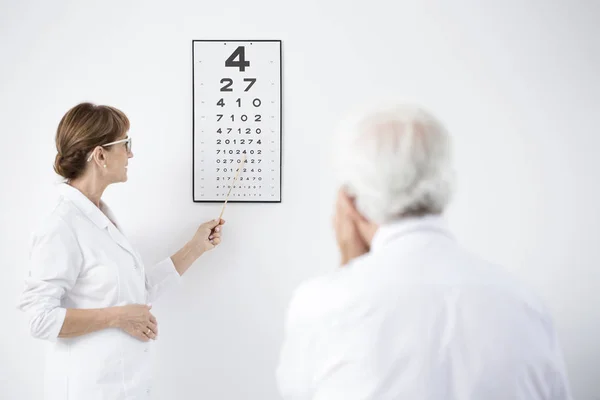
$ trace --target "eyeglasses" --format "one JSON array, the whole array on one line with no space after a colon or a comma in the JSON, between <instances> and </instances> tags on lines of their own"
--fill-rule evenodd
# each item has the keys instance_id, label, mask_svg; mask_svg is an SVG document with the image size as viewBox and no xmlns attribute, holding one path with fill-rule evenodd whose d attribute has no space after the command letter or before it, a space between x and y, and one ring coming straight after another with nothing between
<instances>
[{"instance_id":1,"label":"eyeglasses","mask_svg":"<svg viewBox=\"0 0 600 400\"><path fill-rule=\"evenodd\" d=\"M100 146L104 147L113 145L121 143L126 143L126 149L128 153L130 153L132 148L132 139L133 138L129 137L128 138L112 142L102 145ZM88 158L87 161L88 162L91 160L93 156L93 151Z\"/></svg>"}]
</instances>

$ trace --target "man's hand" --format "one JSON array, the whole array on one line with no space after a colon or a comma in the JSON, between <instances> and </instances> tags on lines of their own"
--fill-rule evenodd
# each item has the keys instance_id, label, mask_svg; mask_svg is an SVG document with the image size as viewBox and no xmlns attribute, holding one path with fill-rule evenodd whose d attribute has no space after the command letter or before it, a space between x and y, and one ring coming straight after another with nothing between
<instances>
[{"instance_id":1,"label":"man's hand","mask_svg":"<svg viewBox=\"0 0 600 400\"><path fill-rule=\"evenodd\" d=\"M343 266L353 259L369 252L369 247L361 235L358 227L357 214L351 201L344 191L339 190L336 205L336 210L333 223L336 235L336 238L341 255L341 262Z\"/></svg>"}]
</instances>

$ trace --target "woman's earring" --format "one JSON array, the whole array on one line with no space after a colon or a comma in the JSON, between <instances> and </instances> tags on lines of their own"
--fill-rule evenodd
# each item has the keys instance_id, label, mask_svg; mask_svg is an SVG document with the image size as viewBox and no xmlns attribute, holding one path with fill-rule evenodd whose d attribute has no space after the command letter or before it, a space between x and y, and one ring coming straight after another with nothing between
<instances>
[{"instance_id":1,"label":"woman's earring","mask_svg":"<svg viewBox=\"0 0 600 400\"><path fill-rule=\"evenodd\" d=\"M104 168L108 167L106 166L108 165L104 164Z\"/></svg>"}]
</instances>

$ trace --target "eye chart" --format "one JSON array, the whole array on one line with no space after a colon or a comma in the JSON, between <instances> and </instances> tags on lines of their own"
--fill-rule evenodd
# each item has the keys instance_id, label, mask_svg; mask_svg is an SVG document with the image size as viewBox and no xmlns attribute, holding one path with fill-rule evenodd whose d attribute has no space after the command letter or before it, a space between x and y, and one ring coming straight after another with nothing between
<instances>
[{"instance_id":1,"label":"eye chart","mask_svg":"<svg viewBox=\"0 0 600 400\"><path fill-rule=\"evenodd\" d=\"M281 202L281 143L282 133L281 40L236 41L192 40L193 82L193 202L223 202L231 189L228 202ZM233 181L239 169L238 180Z\"/></svg>"}]
</instances>

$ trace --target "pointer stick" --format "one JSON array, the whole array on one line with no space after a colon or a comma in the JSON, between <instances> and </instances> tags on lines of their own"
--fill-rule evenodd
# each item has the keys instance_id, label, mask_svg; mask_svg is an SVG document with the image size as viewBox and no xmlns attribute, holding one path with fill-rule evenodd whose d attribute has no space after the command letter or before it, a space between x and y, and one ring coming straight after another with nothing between
<instances>
[{"instance_id":1,"label":"pointer stick","mask_svg":"<svg viewBox=\"0 0 600 400\"><path fill-rule=\"evenodd\" d=\"M237 179L246 160L246 155L244 155L243 158L240 168L239 168L237 173L231 186L227 195L224 203L222 207L221 213L218 220L220 223L221 218L223 215L228 199L229 196L233 187L234 186Z\"/></svg>"}]
</instances>

